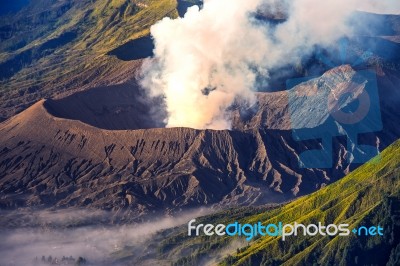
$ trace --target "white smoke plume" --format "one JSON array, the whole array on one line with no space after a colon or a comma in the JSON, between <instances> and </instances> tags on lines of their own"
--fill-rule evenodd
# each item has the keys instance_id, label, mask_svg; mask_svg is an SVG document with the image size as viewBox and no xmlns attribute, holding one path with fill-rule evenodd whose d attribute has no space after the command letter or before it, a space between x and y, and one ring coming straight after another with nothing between
<instances>
[{"instance_id":1,"label":"white smoke plume","mask_svg":"<svg viewBox=\"0 0 400 266\"><path fill-rule=\"evenodd\" d=\"M400 10L399 0L387 0L387 6L384 1L358 0L295 0L291 1L265 0L205 0L201 10L197 6L189 8L184 17L175 19L165 18L150 28L155 42L154 58L144 63L144 77L141 84L150 90L152 95L165 97L168 115L167 127L181 126L194 128L229 129L231 124L226 111L238 97L252 103L254 99L254 91L257 86L257 76L267 80L269 70L294 63L312 51L315 45L324 46L332 45L338 39L352 34L352 27L346 23L353 12L359 9L374 9L378 5L381 9ZM255 12L265 12L269 13L280 12L286 15L285 22L275 25L260 22L254 17Z\"/></svg>"}]
</instances>

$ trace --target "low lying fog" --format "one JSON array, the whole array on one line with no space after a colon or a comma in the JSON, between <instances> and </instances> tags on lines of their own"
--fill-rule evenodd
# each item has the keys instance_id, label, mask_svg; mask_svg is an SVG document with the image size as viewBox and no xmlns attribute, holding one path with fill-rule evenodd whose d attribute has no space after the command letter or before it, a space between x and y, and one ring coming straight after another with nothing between
<instances>
[{"instance_id":1,"label":"low lying fog","mask_svg":"<svg viewBox=\"0 0 400 266\"><path fill-rule=\"evenodd\" d=\"M118 265L112 261L116 258L116 252L120 251L122 247L129 246L130 250L136 250L140 254L143 250L143 244L151 238L157 231L181 225L196 217L210 213L209 210L202 209L183 213L176 217L156 217L150 222L132 225L116 225L110 226L92 225L102 220L106 220L108 213L99 211L87 211L79 210L24 212L0 213L0 232L1 236L0 247L0 266L18 265L43 265L33 263L36 256L40 262L42 256L61 259L63 256L76 258L83 257L87 260L89 265Z\"/></svg>"}]
</instances>

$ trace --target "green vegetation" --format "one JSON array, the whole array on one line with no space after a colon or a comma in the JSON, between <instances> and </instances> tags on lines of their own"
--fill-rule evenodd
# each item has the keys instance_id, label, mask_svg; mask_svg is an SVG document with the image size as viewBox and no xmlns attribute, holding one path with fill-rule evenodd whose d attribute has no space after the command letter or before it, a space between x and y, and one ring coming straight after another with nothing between
<instances>
[{"instance_id":1,"label":"green vegetation","mask_svg":"<svg viewBox=\"0 0 400 266\"><path fill-rule=\"evenodd\" d=\"M260 221L264 224L283 222L288 223L297 222L307 224L320 222L324 224L337 223L346 223L350 225L350 230L362 226L381 225L384 229L384 236L356 236L352 234L345 237L337 236L289 237L285 242L278 237L260 237L237 249L232 249L232 242L238 238L226 237L190 237L186 236L187 224L178 229L164 231L159 237L163 240L158 245L158 255L161 260L167 260L180 265L190 265L221 255L220 251L230 247L229 255L219 260L221 265L399 265L400 261L400 168L400 140L386 149L380 156L360 167L339 181L310 195L298 199L285 205L268 209L258 208L249 208L225 211L218 214L200 218L196 223L226 223L236 221L253 224Z\"/></svg>"},{"instance_id":2,"label":"green vegetation","mask_svg":"<svg viewBox=\"0 0 400 266\"><path fill-rule=\"evenodd\" d=\"M0 93L1 103L0 108L7 108L33 102L44 97L50 97L55 94L69 90L106 82L107 78L115 80L115 73L125 68L132 69L132 65L128 65L112 56L107 56L108 52L132 40L148 35L151 26L164 17L178 17L177 0L62 0L58 1L48 0L42 1L32 1L29 5L13 15L0 16Z\"/></svg>"}]
</instances>

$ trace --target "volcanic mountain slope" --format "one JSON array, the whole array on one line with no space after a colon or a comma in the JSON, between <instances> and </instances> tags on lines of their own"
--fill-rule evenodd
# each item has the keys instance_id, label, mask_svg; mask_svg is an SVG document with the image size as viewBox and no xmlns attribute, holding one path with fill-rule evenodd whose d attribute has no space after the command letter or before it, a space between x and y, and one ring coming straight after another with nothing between
<instances>
[{"instance_id":1,"label":"volcanic mountain slope","mask_svg":"<svg viewBox=\"0 0 400 266\"><path fill-rule=\"evenodd\" d=\"M20 114L0 124L0 180L1 206L6 209L21 206L60 207L85 206L111 210L120 210L130 217L136 217L155 210L174 211L182 208L216 204L229 205L244 205L268 202L279 202L312 192L340 178L358 164L348 165L347 156L349 151L345 137L333 138L332 167L324 169L299 168L299 154L310 149L322 149L317 139L301 142L295 141L291 131L284 127L288 122L282 121L283 129L254 128L230 131L197 130L185 128L121 130L109 130L97 128L89 125L103 126L96 119L99 112L105 112L111 121L118 121L118 115L135 114L145 114L140 103L128 105L124 109L116 108L113 101L106 101L102 104L90 105L86 111L82 111L80 101L84 102L91 97L91 93L81 93L71 100L42 100ZM356 77L357 73L348 66L342 66L326 73L320 78L294 88L307 92L312 84L320 84L322 90L329 81L341 84ZM377 135L363 134L359 137L360 143L368 144L380 149L390 144L399 135L395 120L388 124L384 121L384 130ZM115 95L115 102L121 102L117 98L134 97L136 90L120 86L120 93ZM295 101L299 111L309 109L308 104L313 103L300 97ZM261 95L260 99L282 97L282 92ZM276 119L284 119L290 115L282 113L282 109L276 109ZM131 122L143 127L142 118L138 117ZM75 119L78 113L82 113L84 123ZM118 124L109 124L109 128L116 128ZM388 110L382 107L383 117ZM111 99L106 92L103 99ZM321 159L317 153L314 160ZM101 95L101 88L95 95Z\"/></svg>"},{"instance_id":2,"label":"volcanic mountain slope","mask_svg":"<svg viewBox=\"0 0 400 266\"><path fill-rule=\"evenodd\" d=\"M206 265L211 262L221 265L379 265L400 265L400 225L399 221L400 209L400 142L399 140L383 151L381 155L355 170L339 181L310 195L298 199L285 205L274 207L268 207L232 209L211 215L197 218L195 224L228 224L237 221L242 224L255 224L261 221L263 225L281 222L285 224L301 223L307 225L311 223L334 224L348 223L350 230L364 226L374 226L379 225L384 228L384 236L357 236L352 233L348 236L291 236L282 241L281 237L259 236L246 244L245 237L209 236L200 235L195 237L187 235L187 225L159 232L152 241L139 252L126 247L115 253L119 260L132 265L146 265L147 260L157 258L158 265Z\"/></svg>"},{"instance_id":3,"label":"volcanic mountain slope","mask_svg":"<svg viewBox=\"0 0 400 266\"><path fill-rule=\"evenodd\" d=\"M141 47L140 51L114 50L134 40L148 36L150 26L166 16L173 17L178 17L177 0L124 0L120 1L102 0L62 0L58 1L48 0L41 1L30 1L18 12L0 16L0 117L7 118L25 109L42 98L48 97L107 84L117 84L133 78L140 63L138 60L129 61L117 59L125 56L141 59L148 56L148 52L152 51L152 46Z\"/></svg>"},{"instance_id":4,"label":"volcanic mountain slope","mask_svg":"<svg viewBox=\"0 0 400 266\"><path fill-rule=\"evenodd\" d=\"M75 121L56 118L48 114L42 100L23 113L3 123L2 127L1 180L3 207L14 204L42 206L91 206L115 210L126 207L134 210L203 205L228 200L232 202L244 199L250 203L262 194L271 194L270 197L280 198L266 189L270 184L277 190L291 191L301 184L301 175L295 173L283 164L269 161L268 154L275 151L283 162L290 160L296 163L295 154L286 158L284 151L289 148L285 140L276 141L277 135L272 132L258 132L202 131L182 128L137 130L131 131L109 131L97 129ZM316 178L321 183L326 182L323 171L307 178ZM289 175L287 184L282 184L281 175Z\"/></svg>"}]
</instances>

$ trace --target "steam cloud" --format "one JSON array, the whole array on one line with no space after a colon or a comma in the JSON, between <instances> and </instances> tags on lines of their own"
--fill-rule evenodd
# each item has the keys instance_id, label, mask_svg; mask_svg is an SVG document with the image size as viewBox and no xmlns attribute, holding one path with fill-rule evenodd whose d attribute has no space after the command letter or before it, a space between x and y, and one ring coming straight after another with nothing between
<instances>
[{"instance_id":1,"label":"steam cloud","mask_svg":"<svg viewBox=\"0 0 400 266\"><path fill-rule=\"evenodd\" d=\"M184 17L175 19L165 18L151 28L151 33L155 41L154 58L146 62L143 67L144 75L142 85L150 91L152 96L164 96L168 114L167 127L183 126L196 128L229 129L231 124L226 112L236 99L240 98L250 104L254 102L254 92L260 84L260 77L267 82L270 70L297 62L304 56L310 53L316 45L323 46L330 46L341 37L353 34L353 28L347 23L353 11L360 10L394 13L400 13L400 4L398 0L328 0L324 1L316 0L205 0L202 10L196 6L189 8ZM286 20L278 25L257 20L255 14L259 13L282 14Z\"/></svg>"}]
</instances>

